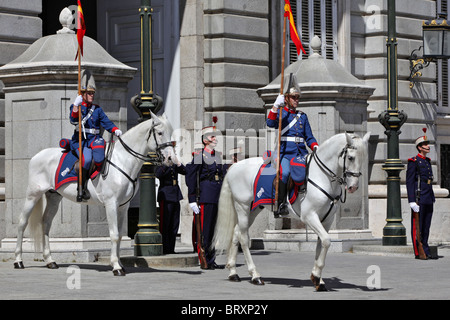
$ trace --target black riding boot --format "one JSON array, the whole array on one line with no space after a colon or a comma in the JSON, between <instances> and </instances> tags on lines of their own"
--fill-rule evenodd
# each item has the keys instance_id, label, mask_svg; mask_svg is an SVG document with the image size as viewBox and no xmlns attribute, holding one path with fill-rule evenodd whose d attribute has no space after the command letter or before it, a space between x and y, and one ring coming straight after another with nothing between
<instances>
[{"instance_id":1,"label":"black riding boot","mask_svg":"<svg viewBox=\"0 0 450 320\"><path fill-rule=\"evenodd\" d=\"M287 207L286 201L287 193L287 184L285 183L280 179L279 181L278 192L278 209L274 213L275 218L279 218L281 216L288 215L289 213Z\"/></svg>"},{"instance_id":2,"label":"black riding boot","mask_svg":"<svg viewBox=\"0 0 450 320\"><path fill-rule=\"evenodd\" d=\"M89 200L90 198L90 193L87 187L87 184L89 180L89 170L83 168L82 177L82 185L83 189L82 194L82 200L85 201Z\"/></svg>"}]
</instances>

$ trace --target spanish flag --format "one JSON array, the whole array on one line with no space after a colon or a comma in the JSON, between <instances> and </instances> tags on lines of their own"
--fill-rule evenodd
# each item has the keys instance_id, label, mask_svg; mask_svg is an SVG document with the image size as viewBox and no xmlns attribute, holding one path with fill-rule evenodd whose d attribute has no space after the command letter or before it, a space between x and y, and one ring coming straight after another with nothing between
<instances>
[{"instance_id":1,"label":"spanish flag","mask_svg":"<svg viewBox=\"0 0 450 320\"><path fill-rule=\"evenodd\" d=\"M80 0L76 0L78 1L77 20L77 35L78 43L80 50L82 56L83 54L83 38L85 34L86 30L85 22ZM76 60L78 56L78 51L75 59Z\"/></svg>"},{"instance_id":2,"label":"spanish flag","mask_svg":"<svg viewBox=\"0 0 450 320\"><path fill-rule=\"evenodd\" d=\"M290 2L289 0L285 0L285 12L284 16L288 18L290 26L290 36L295 45L296 46L298 55L300 55L300 49L305 55L306 53L303 47L296 29L295 23L291 7Z\"/></svg>"}]
</instances>

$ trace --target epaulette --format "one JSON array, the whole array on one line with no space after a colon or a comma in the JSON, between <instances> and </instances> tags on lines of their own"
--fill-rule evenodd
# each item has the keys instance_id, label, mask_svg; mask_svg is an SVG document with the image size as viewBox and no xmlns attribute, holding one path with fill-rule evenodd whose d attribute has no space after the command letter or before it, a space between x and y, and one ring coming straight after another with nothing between
<instances>
[{"instance_id":1,"label":"epaulette","mask_svg":"<svg viewBox=\"0 0 450 320\"><path fill-rule=\"evenodd\" d=\"M416 157L412 158L409 158L408 161L413 162L417 161L416 160Z\"/></svg>"}]
</instances>

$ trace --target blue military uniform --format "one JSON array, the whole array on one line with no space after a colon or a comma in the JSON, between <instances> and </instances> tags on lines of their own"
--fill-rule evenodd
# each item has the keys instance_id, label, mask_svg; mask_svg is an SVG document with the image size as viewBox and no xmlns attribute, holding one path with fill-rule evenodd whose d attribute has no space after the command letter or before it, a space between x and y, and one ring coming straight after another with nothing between
<instances>
[{"instance_id":1,"label":"blue military uniform","mask_svg":"<svg viewBox=\"0 0 450 320\"><path fill-rule=\"evenodd\" d=\"M106 130L111 133L114 133L118 129L110 119L109 119L100 106L93 104L88 106L84 101L81 106L83 131L82 133L83 153L83 168L88 170L91 167L92 158L97 168L99 168L104 160L104 154L105 142L100 133L100 125ZM70 123L76 126L70 145L71 149L76 151L78 155L79 144L78 123L78 112L73 112L73 104L70 107Z\"/></svg>"},{"instance_id":2,"label":"blue military uniform","mask_svg":"<svg viewBox=\"0 0 450 320\"><path fill-rule=\"evenodd\" d=\"M222 164L222 153L215 151L211 151L206 148L194 153L192 162L186 165L186 184L188 188L188 197L189 203L198 202L200 209L200 214L194 214L194 227L195 225L195 219L201 219L202 234L204 241L204 247L206 255L206 259L209 266L215 264L215 250L210 248L212 243L217 216L218 208L218 202L223 179L227 170L227 166ZM199 252L199 245L196 241L195 228L193 228L193 236L194 248Z\"/></svg>"},{"instance_id":3,"label":"blue military uniform","mask_svg":"<svg viewBox=\"0 0 450 320\"><path fill-rule=\"evenodd\" d=\"M165 166L158 166L155 172L156 177L159 179L160 183L158 191L157 200L159 202L160 212L160 231L162 236L163 252L165 254L175 253L175 244L179 226L180 216L180 205L179 201L183 199L183 197L178 182L178 174L185 175L186 173L186 169L184 165L175 165L175 164L169 167Z\"/></svg>"},{"instance_id":4,"label":"blue military uniform","mask_svg":"<svg viewBox=\"0 0 450 320\"><path fill-rule=\"evenodd\" d=\"M312 149L319 144L314 137L306 114L300 111L294 111L285 106L282 111L282 131L280 148L281 170L281 176L284 183L288 182L290 172L291 160L295 158L304 163L305 157L308 153L305 144L306 143L310 149ZM276 113L271 110L269 113L266 123L268 127L278 129L279 125L279 113ZM299 183L303 181L295 181Z\"/></svg>"},{"instance_id":5,"label":"blue military uniform","mask_svg":"<svg viewBox=\"0 0 450 320\"><path fill-rule=\"evenodd\" d=\"M430 159L419 154L418 155L408 160L406 176L406 184L409 203L415 202L420 206L419 225L423 248L427 256L430 256L430 252L428 244L429 233L435 199L434 193L432 188L433 176ZM413 214L411 219L412 231L412 240L416 257L418 256L418 250L416 240L416 229ZM418 199L417 195L419 176L420 178L420 191Z\"/></svg>"}]
</instances>

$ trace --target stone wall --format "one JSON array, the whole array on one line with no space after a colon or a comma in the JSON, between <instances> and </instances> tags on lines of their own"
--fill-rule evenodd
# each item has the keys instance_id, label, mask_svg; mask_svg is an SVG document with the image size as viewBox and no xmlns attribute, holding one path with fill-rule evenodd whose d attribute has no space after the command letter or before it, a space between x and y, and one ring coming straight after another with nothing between
<instances>
[{"instance_id":1,"label":"stone wall","mask_svg":"<svg viewBox=\"0 0 450 320\"><path fill-rule=\"evenodd\" d=\"M18 1L16 0L2 0L0 4L0 67L15 59L27 49L31 43L42 36L42 21L37 15L41 13L42 7L42 0L36 0ZM4 238L6 233L5 210L5 128L5 104L2 81L0 81L0 239Z\"/></svg>"}]
</instances>

